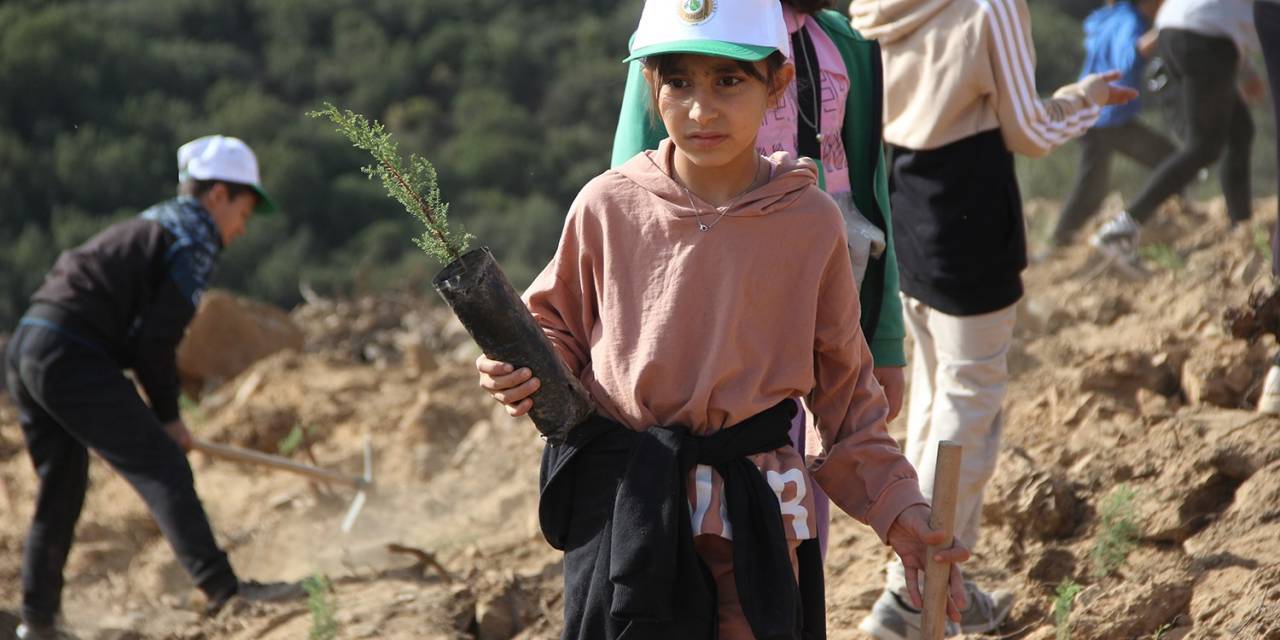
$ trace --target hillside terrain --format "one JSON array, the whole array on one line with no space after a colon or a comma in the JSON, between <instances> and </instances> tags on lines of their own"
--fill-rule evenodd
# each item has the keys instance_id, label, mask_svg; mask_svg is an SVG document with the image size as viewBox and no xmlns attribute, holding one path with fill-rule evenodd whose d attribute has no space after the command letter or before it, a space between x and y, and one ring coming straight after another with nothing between
<instances>
[{"instance_id":1,"label":"hillside terrain","mask_svg":"<svg viewBox=\"0 0 1280 640\"><path fill-rule=\"evenodd\" d=\"M1055 639L1054 592L1067 580L1081 587L1066 618L1071 638L1280 638L1280 418L1256 416L1250 409L1276 346L1271 337L1252 345L1226 336L1221 313L1269 284L1264 228L1276 215L1274 199L1258 202L1255 225L1228 229L1220 200L1164 212L1144 239L1154 274L1138 283L1101 268L1083 246L1067 249L1028 268L1011 365L1003 453L986 497L984 537L966 570L986 585L1015 589L1020 599L999 638ZM510 419L476 388L471 342L433 299L385 295L345 300L315 299L289 314L303 335L302 348L278 351L224 381L209 375L191 390L200 397L186 411L194 433L214 441L278 453L286 440L297 457L357 475L365 436L373 440L377 490L349 535L338 531L351 492L312 487L301 478L191 455L197 484L220 540L244 577L265 580L327 576L331 587L315 606L333 615L339 638L557 638L560 615L561 556L542 541L535 521L540 440L529 422ZM209 620L198 615L200 603L134 491L97 459L67 573L65 613L69 628L82 640L199 639L263 640L307 638L316 615L303 603L234 607ZM0 608L0 640L8 640L18 608L21 548L36 489L12 405L0 394ZM839 514L833 523L827 575L830 637L847 639L880 590L886 551L867 528ZM1034 229L1053 210L1051 203L1032 201L1027 210ZM901 438L903 418L890 427Z\"/></svg>"}]
</instances>

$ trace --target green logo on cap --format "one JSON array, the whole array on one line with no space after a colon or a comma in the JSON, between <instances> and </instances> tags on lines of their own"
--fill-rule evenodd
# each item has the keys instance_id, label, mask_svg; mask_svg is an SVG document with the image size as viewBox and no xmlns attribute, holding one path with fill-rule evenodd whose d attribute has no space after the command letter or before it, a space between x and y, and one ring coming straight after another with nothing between
<instances>
[{"instance_id":1,"label":"green logo on cap","mask_svg":"<svg viewBox=\"0 0 1280 640\"><path fill-rule=\"evenodd\" d=\"M681 19L690 24L699 24L705 21L711 16L714 11L714 0L683 0L679 7L679 14Z\"/></svg>"}]
</instances>

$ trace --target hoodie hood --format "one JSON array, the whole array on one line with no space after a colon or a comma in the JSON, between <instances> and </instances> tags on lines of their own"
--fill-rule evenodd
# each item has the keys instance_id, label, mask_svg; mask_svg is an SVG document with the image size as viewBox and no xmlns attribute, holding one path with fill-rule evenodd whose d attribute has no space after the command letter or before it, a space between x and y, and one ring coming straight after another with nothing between
<instances>
[{"instance_id":1,"label":"hoodie hood","mask_svg":"<svg viewBox=\"0 0 1280 640\"><path fill-rule=\"evenodd\" d=\"M770 164L770 178L765 184L739 196L724 215L728 217L747 217L767 215L788 208L806 189L817 186L817 167L811 160L798 158L791 153L779 151L765 158ZM635 156L616 169L621 175L665 202L670 213L678 217L720 215L715 207L689 192L673 178L672 166L674 145L668 137L662 141L657 150L647 150ZM690 207L690 199L700 208L696 211Z\"/></svg>"},{"instance_id":2,"label":"hoodie hood","mask_svg":"<svg viewBox=\"0 0 1280 640\"><path fill-rule=\"evenodd\" d=\"M849 10L853 26L863 37L886 44L908 36L925 23L941 10L950 4L951 0L854 0Z\"/></svg>"}]
</instances>

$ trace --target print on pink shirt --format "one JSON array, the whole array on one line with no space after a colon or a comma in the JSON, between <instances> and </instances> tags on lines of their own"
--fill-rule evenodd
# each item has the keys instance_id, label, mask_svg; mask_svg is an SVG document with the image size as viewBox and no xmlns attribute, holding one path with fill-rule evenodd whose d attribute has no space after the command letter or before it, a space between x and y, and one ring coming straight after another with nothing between
<instances>
[{"instance_id":1,"label":"print on pink shirt","mask_svg":"<svg viewBox=\"0 0 1280 640\"><path fill-rule=\"evenodd\" d=\"M813 22L806 20L803 26L813 42L820 69L820 101L821 121L818 126L824 135L820 148L827 191L834 194L851 190L847 157L840 134L844 122L846 101L850 90L850 83L841 58L831 39ZM793 81L775 108L766 112L757 139L757 150L764 156L783 150L793 154L798 151L797 132L798 128L797 93L796 85Z\"/></svg>"}]
</instances>

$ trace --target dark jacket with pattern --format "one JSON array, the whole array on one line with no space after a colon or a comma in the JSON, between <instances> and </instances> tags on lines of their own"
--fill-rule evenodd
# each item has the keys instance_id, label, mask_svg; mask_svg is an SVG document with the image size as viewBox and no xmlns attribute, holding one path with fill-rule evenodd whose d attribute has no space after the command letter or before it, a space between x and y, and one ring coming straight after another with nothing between
<instances>
[{"instance_id":1,"label":"dark jacket with pattern","mask_svg":"<svg viewBox=\"0 0 1280 640\"><path fill-rule=\"evenodd\" d=\"M41 286L32 296L33 307L27 317L55 325L65 335L91 344L124 368L133 369L159 421L168 422L177 419L179 387L175 351L212 275L222 246L220 233L208 211L193 197L180 197L155 205L134 218L112 225L83 244L62 253Z\"/></svg>"}]
</instances>

